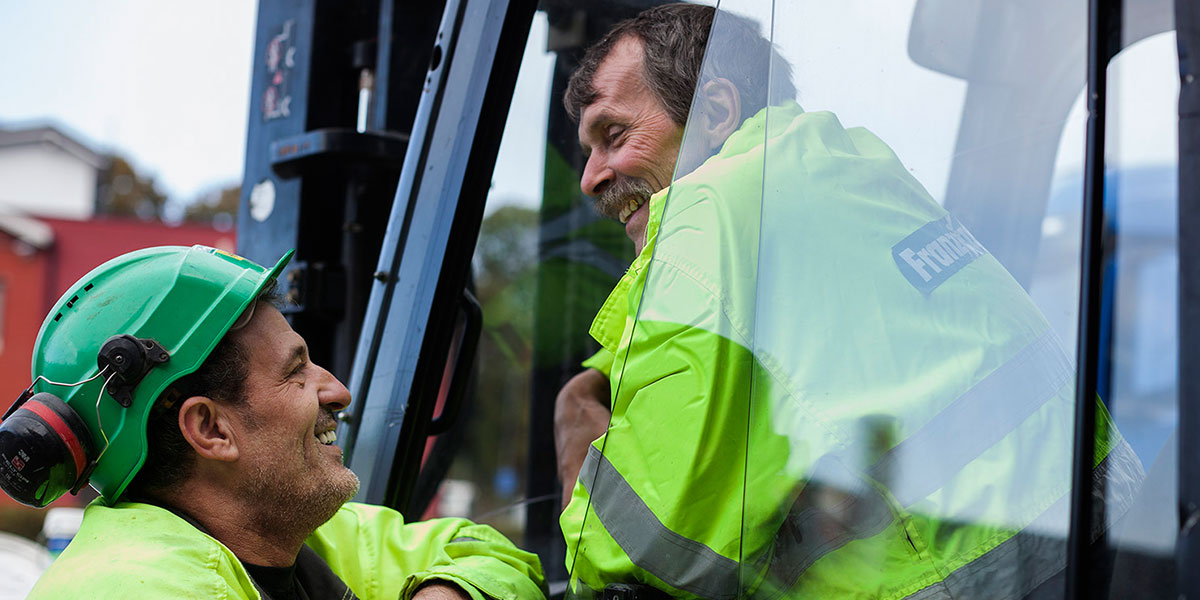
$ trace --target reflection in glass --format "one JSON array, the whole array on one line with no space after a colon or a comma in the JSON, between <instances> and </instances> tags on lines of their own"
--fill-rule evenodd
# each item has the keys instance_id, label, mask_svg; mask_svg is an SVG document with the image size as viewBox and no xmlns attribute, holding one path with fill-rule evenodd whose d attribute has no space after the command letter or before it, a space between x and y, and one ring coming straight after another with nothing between
<instances>
[{"instance_id":1,"label":"reflection in glass","mask_svg":"<svg viewBox=\"0 0 1200 600\"><path fill-rule=\"evenodd\" d=\"M585 598L614 583L649 585L678 597L1020 597L1061 594L1065 564L1074 414L1074 339L1062 340L1026 291L1044 256L1040 246L1062 130L1082 82L1062 73L1083 73L1084 2L1057 3L1045 8L989 2L911 2L900 19L896 2L778 2L722 2L712 28L671 186L650 197L646 244L592 329L611 352L612 421L585 461L580 484L563 517L573 595ZM1093 484L1109 517L1092 532L1098 535L1126 511L1140 489L1142 463L1099 404ZM918 68L896 59L906 38L909 57L960 81L927 87L903 74ZM1058 287L1068 304L1078 304L1074 283ZM954 148L927 148L922 140L951 140Z\"/></svg>"},{"instance_id":2,"label":"reflection in glass","mask_svg":"<svg viewBox=\"0 0 1200 600\"><path fill-rule=\"evenodd\" d=\"M1114 556L1111 598L1176 598L1175 545L1179 528L1177 507L1178 351L1178 248L1177 132L1178 62L1170 10L1156 11L1149 3L1127 3L1123 42L1128 45L1109 63L1105 176L1105 203L1110 215L1108 272L1111 279L1106 286L1107 328L1111 341L1105 385L1115 421L1147 467L1147 480L1128 515L1116 524L1107 542ZM1135 38L1157 31L1168 31L1139 40Z\"/></svg>"}]
</instances>

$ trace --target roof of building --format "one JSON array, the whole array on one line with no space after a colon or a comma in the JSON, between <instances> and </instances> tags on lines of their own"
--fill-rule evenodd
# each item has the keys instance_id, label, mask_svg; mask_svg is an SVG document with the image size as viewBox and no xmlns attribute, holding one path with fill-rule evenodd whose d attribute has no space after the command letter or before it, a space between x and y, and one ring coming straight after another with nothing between
<instances>
[{"instance_id":1,"label":"roof of building","mask_svg":"<svg viewBox=\"0 0 1200 600\"><path fill-rule=\"evenodd\" d=\"M21 241L37 249L42 250L47 248L53 244L55 236L52 226L42 220L28 216L20 210L4 204L0 202L0 230L16 239Z\"/></svg>"},{"instance_id":2,"label":"roof of building","mask_svg":"<svg viewBox=\"0 0 1200 600\"><path fill-rule=\"evenodd\" d=\"M0 129L0 148L5 148L43 144L48 144L59 148L93 167L98 169L105 168L108 164L108 159L55 127L48 125L35 127L9 130Z\"/></svg>"}]
</instances>

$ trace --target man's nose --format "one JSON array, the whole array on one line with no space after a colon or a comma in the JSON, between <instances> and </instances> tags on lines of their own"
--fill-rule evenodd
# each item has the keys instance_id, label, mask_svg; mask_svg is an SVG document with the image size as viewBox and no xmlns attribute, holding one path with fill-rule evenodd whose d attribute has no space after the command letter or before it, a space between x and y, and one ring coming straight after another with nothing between
<instances>
[{"instance_id":1,"label":"man's nose","mask_svg":"<svg viewBox=\"0 0 1200 600\"><path fill-rule=\"evenodd\" d=\"M320 366L316 367L321 371L321 379L318 390L318 399L321 405L329 408L332 410L342 410L349 406L352 400L348 389L331 373Z\"/></svg>"},{"instance_id":2,"label":"man's nose","mask_svg":"<svg viewBox=\"0 0 1200 600\"><path fill-rule=\"evenodd\" d=\"M584 194L591 197L599 196L612 182L614 178L614 174L612 170L603 159L599 152L593 152L586 162L580 182L580 187Z\"/></svg>"}]
</instances>

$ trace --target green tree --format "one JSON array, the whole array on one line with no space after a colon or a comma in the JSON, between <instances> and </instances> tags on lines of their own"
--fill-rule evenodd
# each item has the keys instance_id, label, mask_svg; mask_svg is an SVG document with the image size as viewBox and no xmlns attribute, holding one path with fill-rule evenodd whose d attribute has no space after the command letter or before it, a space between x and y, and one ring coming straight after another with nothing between
<instances>
[{"instance_id":1,"label":"green tree","mask_svg":"<svg viewBox=\"0 0 1200 600\"><path fill-rule=\"evenodd\" d=\"M241 190L240 185L236 184L212 190L202 195L187 206L184 212L184 220L188 222L208 224L219 230L227 230L232 228L236 223L240 200Z\"/></svg>"},{"instance_id":2,"label":"green tree","mask_svg":"<svg viewBox=\"0 0 1200 600\"><path fill-rule=\"evenodd\" d=\"M450 477L474 481L477 493L475 506L476 514L487 513L514 502L524 489L524 482L518 479L515 491L503 494L493 486L497 472L513 467L518 475L524 470L528 424L528 407L532 358L533 301L536 288L538 214L536 210L510 205L489 214L482 223L473 261L475 292L483 310L484 322L475 362L475 381L472 413L464 443ZM493 522L511 534L520 534L508 524Z\"/></svg>"},{"instance_id":3,"label":"green tree","mask_svg":"<svg viewBox=\"0 0 1200 600\"><path fill-rule=\"evenodd\" d=\"M110 155L108 167L100 172L98 182L96 214L132 217L147 221L162 221L163 208L167 200L166 196L157 189L157 185L153 177L138 174L131 164L121 156Z\"/></svg>"}]
</instances>

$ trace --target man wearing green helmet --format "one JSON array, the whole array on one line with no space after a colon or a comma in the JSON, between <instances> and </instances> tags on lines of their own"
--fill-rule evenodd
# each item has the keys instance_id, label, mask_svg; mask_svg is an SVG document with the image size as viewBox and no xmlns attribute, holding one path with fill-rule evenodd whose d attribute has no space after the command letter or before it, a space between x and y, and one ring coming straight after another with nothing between
<instances>
[{"instance_id":1,"label":"man wearing green helmet","mask_svg":"<svg viewBox=\"0 0 1200 600\"><path fill-rule=\"evenodd\" d=\"M269 293L290 252L270 270L220 250L198 246L144 249L108 261L77 282L48 314L34 350L33 383L8 412L0 429L0 486L18 501L39 507L89 482L101 496L87 508L80 532L34 588L30 598L106 597L341 598L543 598L543 574L536 557L520 550L491 528L452 518L407 525L395 510L349 503L359 486L356 476L344 465L336 441L334 414L351 403L348 390L326 370L308 360L307 346L270 300Z\"/></svg>"}]
</instances>

